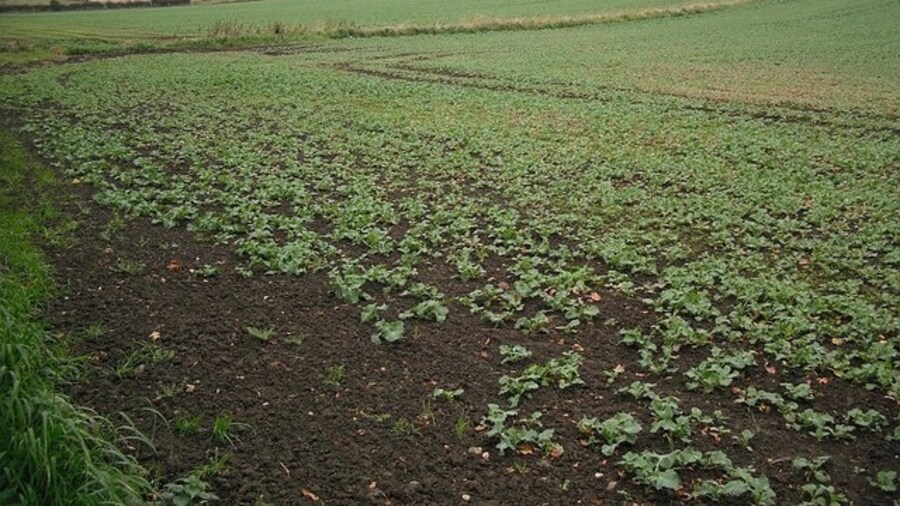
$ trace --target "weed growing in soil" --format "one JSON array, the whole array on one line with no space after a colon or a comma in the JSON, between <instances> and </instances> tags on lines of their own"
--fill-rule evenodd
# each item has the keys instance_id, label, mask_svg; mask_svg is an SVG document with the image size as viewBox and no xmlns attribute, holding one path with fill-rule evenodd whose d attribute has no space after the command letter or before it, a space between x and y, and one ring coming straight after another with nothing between
<instances>
[{"instance_id":1,"label":"weed growing in soil","mask_svg":"<svg viewBox=\"0 0 900 506\"><path fill-rule=\"evenodd\" d=\"M216 416L213 421L211 430L213 438L220 442L227 442L234 448L235 442L240 440L236 436L235 432L239 430L249 428L247 424L234 421L231 416L223 413Z\"/></svg>"},{"instance_id":2,"label":"weed growing in soil","mask_svg":"<svg viewBox=\"0 0 900 506\"><path fill-rule=\"evenodd\" d=\"M408 436L412 435L419 436L422 434L420 429L406 418L401 418L395 419L391 426L391 430L394 434L402 436Z\"/></svg>"},{"instance_id":3,"label":"weed growing in soil","mask_svg":"<svg viewBox=\"0 0 900 506\"><path fill-rule=\"evenodd\" d=\"M468 416L464 415L459 415L454 424L454 431L456 435L460 440L466 437L471 433L472 429L472 425L471 421Z\"/></svg>"},{"instance_id":4,"label":"weed growing in soil","mask_svg":"<svg viewBox=\"0 0 900 506\"><path fill-rule=\"evenodd\" d=\"M197 415L181 414L176 417L173 424L176 430L183 435L193 435L199 432L202 420L202 415Z\"/></svg>"},{"instance_id":5,"label":"weed growing in soil","mask_svg":"<svg viewBox=\"0 0 900 506\"><path fill-rule=\"evenodd\" d=\"M107 330L105 326L101 324L92 324L84 329L83 334L84 337L90 339L96 339L101 337L107 333Z\"/></svg>"},{"instance_id":6,"label":"weed growing in soil","mask_svg":"<svg viewBox=\"0 0 900 506\"><path fill-rule=\"evenodd\" d=\"M297 346L302 345L305 339L304 335L299 334L297 335L290 335L286 336L281 340L286 344L288 344L293 346Z\"/></svg>"},{"instance_id":7,"label":"weed growing in soil","mask_svg":"<svg viewBox=\"0 0 900 506\"><path fill-rule=\"evenodd\" d=\"M231 461L231 454L227 453L220 454L218 449L215 449L214 454L210 457L208 462L196 468L192 473L204 479L220 475L227 469Z\"/></svg>"},{"instance_id":8,"label":"weed growing in soil","mask_svg":"<svg viewBox=\"0 0 900 506\"><path fill-rule=\"evenodd\" d=\"M171 360L175 355L174 351L166 349L154 343L143 343L136 349L119 362L115 369L115 373L117 377L122 378L142 374L147 367Z\"/></svg>"},{"instance_id":9,"label":"weed growing in soil","mask_svg":"<svg viewBox=\"0 0 900 506\"><path fill-rule=\"evenodd\" d=\"M326 370L323 383L329 386L336 387L340 387L342 381L343 381L345 373L345 368L343 364L337 364L329 366Z\"/></svg>"},{"instance_id":10,"label":"weed growing in soil","mask_svg":"<svg viewBox=\"0 0 900 506\"><path fill-rule=\"evenodd\" d=\"M245 331L248 335L263 342L268 342L274 335L276 331L272 328L265 328L250 326L246 326Z\"/></svg>"},{"instance_id":11,"label":"weed growing in soil","mask_svg":"<svg viewBox=\"0 0 900 506\"><path fill-rule=\"evenodd\" d=\"M113 272L130 276L137 276L143 273L147 266L142 262L138 260L119 258L115 264L109 268Z\"/></svg>"}]
</instances>

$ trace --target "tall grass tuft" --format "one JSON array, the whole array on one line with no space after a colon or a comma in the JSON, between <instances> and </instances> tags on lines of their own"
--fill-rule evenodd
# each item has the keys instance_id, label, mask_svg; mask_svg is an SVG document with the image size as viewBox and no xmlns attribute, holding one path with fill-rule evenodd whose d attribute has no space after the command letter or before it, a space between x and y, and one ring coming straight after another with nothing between
<instances>
[{"instance_id":1,"label":"tall grass tuft","mask_svg":"<svg viewBox=\"0 0 900 506\"><path fill-rule=\"evenodd\" d=\"M45 172L37 175L37 181L46 181L48 173L31 159L22 145L6 132L0 131L0 166L5 167L0 176L0 249L0 504L25 505L60 505L139 504L150 489L146 474L133 458L119 450L114 440L127 432L87 409L76 407L55 389L67 366L66 358L53 351L46 329L35 320L36 312L52 291L49 272L40 254L29 242L47 212L46 206L36 205L13 195L23 189L26 173ZM135 431L130 437L140 437Z\"/></svg>"}]
</instances>

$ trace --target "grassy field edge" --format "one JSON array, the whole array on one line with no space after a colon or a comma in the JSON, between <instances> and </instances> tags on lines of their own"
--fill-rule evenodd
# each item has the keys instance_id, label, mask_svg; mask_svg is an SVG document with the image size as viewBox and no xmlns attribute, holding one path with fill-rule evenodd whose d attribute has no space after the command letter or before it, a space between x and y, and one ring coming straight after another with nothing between
<instances>
[{"instance_id":1,"label":"grassy field edge","mask_svg":"<svg viewBox=\"0 0 900 506\"><path fill-rule=\"evenodd\" d=\"M58 385L74 372L72 360L38 320L37 312L54 292L50 269L33 241L55 214L45 195L53 183L52 172L31 156L23 144L9 130L0 130L0 185L4 189L0 194L0 463L0 504L138 504L151 488L146 473L134 459L119 450L114 440L125 433L109 420L74 404L58 390ZM30 200L32 194L42 197Z\"/></svg>"}]
</instances>

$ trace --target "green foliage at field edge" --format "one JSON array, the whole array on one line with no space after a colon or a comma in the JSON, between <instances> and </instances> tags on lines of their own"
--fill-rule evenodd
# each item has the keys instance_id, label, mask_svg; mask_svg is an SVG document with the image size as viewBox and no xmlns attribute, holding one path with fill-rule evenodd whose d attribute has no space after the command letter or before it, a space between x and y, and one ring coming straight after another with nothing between
<instances>
[{"instance_id":1,"label":"green foliage at field edge","mask_svg":"<svg viewBox=\"0 0 900 506\"><path fill-rule=\"evenodd\" d=\"M27 186L46 189L52 180L52 174L29 156L23 145L7 132L0 130L0 185L4 190L0 195L0 463L0 503L15 505L50 505L137 504L150 486L137 462L119 450L109 437L118 431L109 421L73 404L55 389L57 380L66 374L67 360L51 344L47 332L35 318L35 312L53 291L48 267L30 240L52 213L45 201L29 202L17 195Z\"/></svg>"}]
</instances>

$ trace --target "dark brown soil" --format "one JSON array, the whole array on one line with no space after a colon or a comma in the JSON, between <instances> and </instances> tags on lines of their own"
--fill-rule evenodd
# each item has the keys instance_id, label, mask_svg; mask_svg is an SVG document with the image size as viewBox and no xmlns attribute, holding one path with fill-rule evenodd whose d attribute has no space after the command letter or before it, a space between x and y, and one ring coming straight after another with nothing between
<instances>
[{"instance_id":1,"label":"dark brown soil","mask_svg":"<svg viewBox=\"0 0 900 506\"><path fill-rule=\"evenodd\" d=\"M239 277L232 269L241 263L228 249L201 242L188 233L134 220L105 242L100 235L111 219L110 212L91 203L89 187L71 186L61 193L61 208L83 223L74 246L49 252L63 291L47 313L55 332L68 338L74 351L89 358L88 377L70 390L75 400L110 416L123 411L155 442L156 450L137 445L132 450L164 483L184 475L216 456L229 455L226 469L210 479L223 504L253 504L258 498L272 504L459 504L468 497L471 504L674 504L684 502L679 497L649 493L621 473L616 456L606 459L596 447L582 447L575 425L583 415L603 419L623 409L633 412L645 426L637 449L669 450L663 437L646 431L651 422L645 403L614 392L640 376L633 351L618 344L617 329L594 325L575 336L564 334L527 338L510 329L489 327L457 305L444 325L414 323L405 342L380 346L370 342L372 328L359 322L359 311L330 295L324 275ZM782 505L799 503L804 477L791 469L792 457L830 455L834 484L857 504L886 505L891 500L866 482L877 469L898 469L898 445L863 432L853 442L820 442L787 428L779 414L755 412L735 404L729 391L706 395L684 391L681 374L668 378L648 378L661 394L678 395L684 407L697 406L708 412L721 408L735 433L747 427L757 433L752 453L735 445L728 435L698 434L693 445L702 450L724 449L739 465L751 465L769 477ZM572 348L584 349L583 387L562 391L544 388L522 404L521 413L542 410L544 426L555 429L566 451L558 460L531 455L500 455L476 429L488 403L503 404L497 381L501 375L518 373L523 366L501 365L498 344L524 343L541 362ZM856 405L872 406L895 417L896 404L831 377L828 384L812 383L822 396L816 409L837 413ZM652 325L654 318L638 301L607 293L600 309L624 327ZM745 375L737 386L776 387L778 382L818 378L767 373L762 366ZM212 438L212 420L223 413L240 423L232 443ZM120 368L127 356L148 345L175 353L164 361L137 360L129 370ZM198 434L179 434L172 420L189 414L203 417ZM435 387L466 389L455 403L431 399ZM679 360L682 370L704 358L703 352L686 349ZM274 329L273 337L266 343L247 334L246 326ZM190 271L206 264L216 266L220 274L207 280ZM330 367L344 366L339 386L324 383ZM627 370L610 386L604 373L622 363ZM122 265L144 266L140 273L119 273ZM456 432L455 423L467 420L470 428ZM106 330L101 336L88 330L98 324ZM684 473L686 483L702 475ZM849 471L864 467L866 474Z\"/></svg>"}]
</instances>

